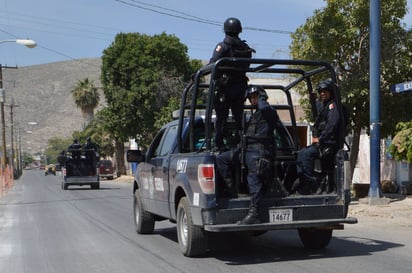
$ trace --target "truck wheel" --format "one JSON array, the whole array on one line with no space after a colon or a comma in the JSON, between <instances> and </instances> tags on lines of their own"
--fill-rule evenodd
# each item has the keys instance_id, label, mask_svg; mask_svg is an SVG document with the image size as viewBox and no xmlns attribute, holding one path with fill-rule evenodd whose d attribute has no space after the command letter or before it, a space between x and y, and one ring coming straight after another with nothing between
<instances>
[{"instance_id":1,"label":"truck wheel","mask_svg":"<svg viewBox=\"0 0 412 273\"><path fill-rule=\"evenodd\" d=\"M98 183L94 183L92 184L91 185L91 189L99 189L100 188L100 184Z\"/></svg>"},{"instance_id":2,"label":"truck wheel","mask_svg":"<svg viewBox=\"0 0 412 273\"><path fill-rule=\"evenodd\" d=\"M149 234L153 233L155 224L154 216L150 213L144 210L143 208L142 201L140 195L140 191L136 189L134 196L134 208L135 228L137 233L142 234Z\"/></svg>"},{"instance_id":3,"label":"truck wheel","mask_svg":"<svg viewBox=\"0 0 412 273\"><path fill-rule=\"evenodd\" d=\"M322 249L326 247L329 243L332 237L333 230L331 229L319 229L303 228L298 230L300 239L306 249Z\"/></svg>"},{"instance_id":4,"label":"truck wheel","mask_svg":"<svg viewBox=\"0 0 412 273\"><path fill-rule=\"evenodd\" d=\"M68 189L68 185L66 183L62 183L62 186L63 190L67 190Z\"/></svg>"},{"instance_id":5,"label":"truck wheel","mask_svg":"<svg viewBox=\"0 0 412 273\"><path fill-rule=\"evenodd\" d=\"M192 257L201 255L205 253L207 249L207 234L203 228L194 225L187 198L183 197L180 201L177 210L177 234L179 245L180 250L185 256Z\"/></svg>"}]
</instances>

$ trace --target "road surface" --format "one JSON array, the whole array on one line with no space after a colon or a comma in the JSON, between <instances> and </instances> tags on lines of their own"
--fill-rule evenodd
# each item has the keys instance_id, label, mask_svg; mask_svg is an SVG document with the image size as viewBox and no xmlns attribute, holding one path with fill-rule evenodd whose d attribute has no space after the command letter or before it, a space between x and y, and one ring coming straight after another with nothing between
<instances>
[{"instance_id":1,"label":"road surface","mask_svg":"<svg viewBox=\"0 0 412 273\"><path fill-rule=\"evenodd\" d=\"M296 231L272 231L258 237L253 237L237 234L214 234L211 244L211 250L206 256L199 258L186 258L180 253L177 242L175 225L166 221L156 223L155 233L151 235L137 235L134 229L132 207L132 183L102 180L100 190L92 190L87 187L73 187L65 191L61 190L59 176L46 175L40 170L29 170L24 173L7 195L0 198L0 272L15 273L128 273L132 272L151 273L166 272L170 273L249 272L286 272L290 273L311 272L372 272L376 273L401 272L411 272L412 248L412 225L389 221L384 217L376 217L359 213L362 209L357 205L353 206L359 215L359 223L355 225L346 225L345 230L334 231L334 237L327 249L319 251L310 251L303 248Z\"/></svg>"}]
</instances>

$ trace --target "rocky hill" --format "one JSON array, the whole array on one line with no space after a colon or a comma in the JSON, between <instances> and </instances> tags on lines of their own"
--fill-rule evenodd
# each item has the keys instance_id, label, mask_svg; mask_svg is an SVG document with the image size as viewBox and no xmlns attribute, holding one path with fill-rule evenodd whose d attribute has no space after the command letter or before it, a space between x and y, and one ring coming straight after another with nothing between
<instances>
[{"instance_id":1,"label":"rocky hill","mask_svg":"<svg viewBox=\"0 0 412 273\"><path fill-rule=\"evenodd\" d=\"M29 151L33 153L39 152L46 147L48 139L55 136L62 137L70 137L73 131L82 129L83 119L81 112L75 105L71 92L77 82L86 78L93 81L96 88L101 86L99 78L100 76L101 62L101 58L90 58L23 67L18 67L18 69L3 69L3 87L6 93L5 109L6 129L8 147L10 147L10 105L13 101L13 115L15 134L19 134L17 128L21 128L22 142L22 147L23 151ZM101 92L99 108L103 107L105 101L103 93ZM38 125L29 125L30 122L36 122ZM24 131L33 131L29 134Z\"/></svg>"}]
</instances>

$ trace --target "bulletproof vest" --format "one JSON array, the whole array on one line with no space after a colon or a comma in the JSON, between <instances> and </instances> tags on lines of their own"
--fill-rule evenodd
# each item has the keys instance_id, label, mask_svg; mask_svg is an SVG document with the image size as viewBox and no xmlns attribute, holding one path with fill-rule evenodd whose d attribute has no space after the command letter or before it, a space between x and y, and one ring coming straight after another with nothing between
<instances>
[{"instance_id":1,"label":"bulletproof vest","mask_svg":"<svg viewBox=\"0 0 412 273\"><path fill-rule=\"evenodd\" d=\"M243 41L239 39L235 39L231 38L233 39L225 39L225 41L224 41L229 47L229 57L247 58L251 58L252 56L252 49Z\"/></svg>"},{"instance_id":2,"label":"bulletproof vest","mask_svg":"<svg viewBox=\"0 0 412 273\"><path fill-rule=\"evenodd\" d=\"M226 36L224 40L224 42L228 48L228 56L226 57L247 58L251 58L252 56L253 49L248 46L245 41L240 40L239 38L235 37ZM235 77L244 77L244 72L232 71L234 72L230 72L230 76ZM250 65L246 64L241 68L246 70L249 66Z\"/></svg>"},{"instance_id":3,"label":"bulletproof vest","mask_svg":"<svg viewBox=\"0 0 412 273\"><path fill-rule=\"evenodd\" d=\"M314 124L314 129L312 133L314 137L319 137L324 129L325 129L326 125L328 122L328 117L329 105L335 101L331 100L324 105L322 103L322 108L317 110L319 111ZM335 142L335 136L331 136L328 142Z\"/></svg>"},{"instance_id":4,"label":"bulletproof vest","mask_svg":"<svg viewBox=\"0 0 412 273\"><path fill-rule=\"evenodd\" d=\"M247 142L253 143L257 143L270 144L273 140L273 134L274 128L270 128L274 126L272 126L263 118L261 113L258 111L252 115L247 127L246 134L247 137L249 137L251 141Z\"/></svg>"}]
</instances>

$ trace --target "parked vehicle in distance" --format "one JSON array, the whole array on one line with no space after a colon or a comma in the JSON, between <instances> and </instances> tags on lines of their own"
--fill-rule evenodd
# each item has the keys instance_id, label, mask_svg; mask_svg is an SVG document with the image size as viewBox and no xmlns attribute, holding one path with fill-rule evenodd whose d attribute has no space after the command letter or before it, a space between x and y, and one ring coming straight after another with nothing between
<instances>
[{"instance_id":1,"label":"parked vehicle in distance","mask_svg":"<svg viewBox=\"0 0 412 273\"><path fill-rule=\"evenodd\" d=\"M50 174L56 175L56 166L54 164L50 164L46 166L45 165L44 171L45 169L45 175L46 177L49 173Z\"/></svg>"},{"instance_id":2,"label":"parked vehicle in distance","mask_svg":"<svg viewBox=\"0 0 412 273\"><path fill-rule=\"evenodd\" d=\"M114 176L114 171L113 164L111 160L100 160L98 164L99 174L100 178L105 178L108 180L112 180Z\"/></svg>"}]
</instances>

